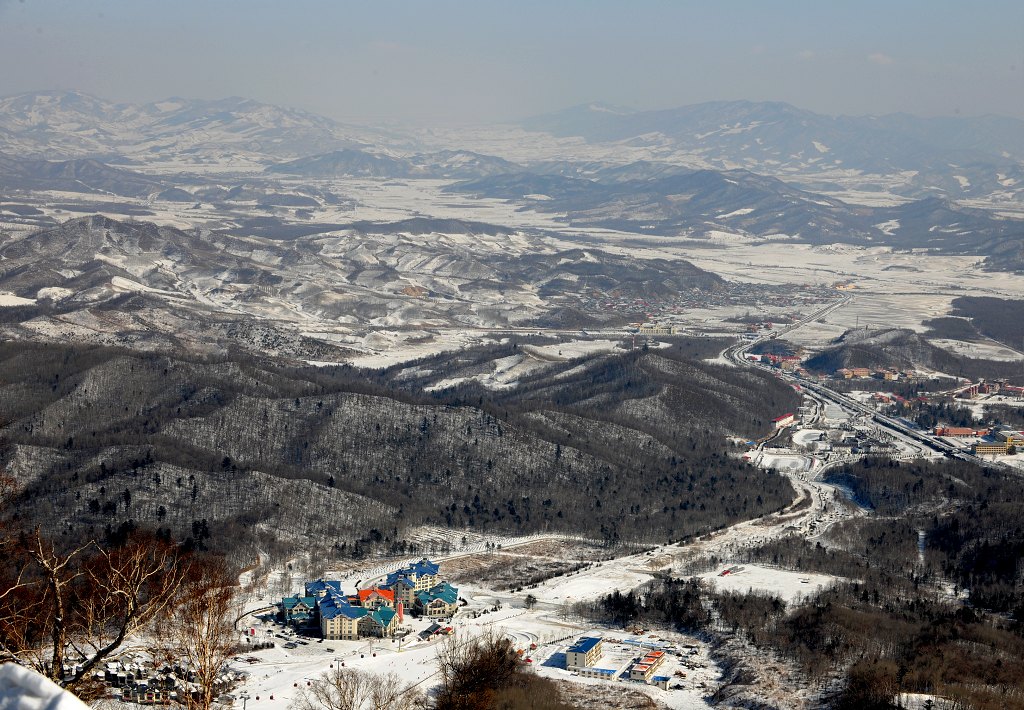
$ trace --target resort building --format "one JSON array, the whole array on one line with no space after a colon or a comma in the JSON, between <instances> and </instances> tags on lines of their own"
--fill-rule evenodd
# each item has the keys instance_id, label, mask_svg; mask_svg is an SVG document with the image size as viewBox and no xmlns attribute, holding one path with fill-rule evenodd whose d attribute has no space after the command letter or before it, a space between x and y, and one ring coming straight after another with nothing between
<instances>
[{"instance_id":1,"label":"resort building","mask_svg":"<svg viewBox=\"0 0 1024 710\"><path fill-rule=\"evenodd\" d=\"M566 655L566 664L567 668L572 669L591 668L602 655L602 639L599 637L583 637L567 650Z\"/></svg>"},{"instance_id":2,"label":"resort building","mask_svg":"<svg viewBox=\"0 0 1024 710\"><path fill-rule=\"evenodd\" d=\"M343 594L340 581L318 579L304 585L305 595L283 598L279 605L281 617L285 622L298 626L319 626L323 638L334 640L355 640L365 636L392 637L403 620L404 612L410 610L429 618L452 617L458 609L458 590L439 577L439 564L426 559L417 562L390 573L384 585L358 590L352 595Z\"/></svg>"},{"instance_id":3,"label":"resort building","mask_svg":"<svg viewBox=\"0 0 1024 710\"><path fill-rule=\"evenodd\" d=\"M650 683L656 672L665 661L665 653L662 651L650 651L644 656L632 664L629 670L629 679Z\"/></svg>"},{"instance_id":4,"label":"resort building","mask_svg":"<svg viewBox=\"0 0 1024 710\"><path fill-rule=\"evenodd\" d=\"M287 624L298 626L306 626L315 624L316 598L311 596L293 596L284 598L280 605L283 617L283 621Z\"/></svg>"},{"instance_id":5,"label":"resort building","mask_svg":"<svg viewBox=\"0 0 1024 710\"><path fill-rule=\"evenodd\" d=\"M424 591L416 594L414 605L414 610L421 615L431 618L447 617L452 615L457 611L458 597L458 590L445 582Z\"/></svg>"},{"instance_id":6,"label":"resort building","mask_svg":"<svg viewBox=\"0 0 1024 710\"><path fill-rule=\"evenodd\" d=\"M340 594L329 593L320 599L319 606L320 627L323 638L330 640L356 640L360 637L359 630L359 621L370 613L365 609L351 605L346 597Z\"/></svg>"}]
</instances>

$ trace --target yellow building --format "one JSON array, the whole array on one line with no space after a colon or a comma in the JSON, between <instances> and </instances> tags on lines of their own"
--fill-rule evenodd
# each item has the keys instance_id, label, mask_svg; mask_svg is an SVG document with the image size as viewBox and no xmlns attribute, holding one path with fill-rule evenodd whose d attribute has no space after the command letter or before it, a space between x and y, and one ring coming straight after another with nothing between
<instances>
[{"instance_id":1,"label":"yellow building","mask_svg":"<svg viewBox=\"0 0 1024 710\"><path fill-rule=\"evenodd\" d=\"M1001 442L978 442L972 446L972 452L976 455L1003 455L1007 454L1010 444L1005 441Z\"/></svg>"},{"instance_id":2,"label":"yellow building","mask_svg":"<svg viewBox=\"0 0 1024 710\"><path fill-rule=\"evenodd\" d=\"M673 326L666 326L654 324L645 324L640 326L639 333L645 335L673 335L677 333L677 329Z\"/></svg>"}]
</instances>

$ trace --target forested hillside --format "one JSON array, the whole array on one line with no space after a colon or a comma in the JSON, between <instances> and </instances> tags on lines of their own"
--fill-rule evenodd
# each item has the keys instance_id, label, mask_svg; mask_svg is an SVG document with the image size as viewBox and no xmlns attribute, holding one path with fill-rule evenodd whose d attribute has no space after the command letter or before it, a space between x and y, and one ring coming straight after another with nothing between
<instances>
[{"instance_id":1,"label":"forested hillside","mask_svg":"<svg viewBox=\"0 0 1024 710\"><path fill-rule=\"evenodd\" d=\"M156 527L176 539L193 538L193 543L250 555L255 548L285 550L297 540L335 555L362 555L370 550L402 552L405 528L426 523L502 532L573 531L608 541L679 539L776 509L792 500L792 490L781 477L756 471L726 452L725 435L763 435L772 416L795 405L796 393L772 377L702 363L686 348L608 354L553 365L516 386L495 393L473 384L430 392L397 369L372 372L343 367L301 369L252 360L195 360L110 349L7 343L0 345L0 415L4 465L21 484L21 514L57 531L75 535L132 525ZM513 342L483 353L479 367L519 345ZM430 371L456 370L455 356L439 356Z\"/></svg>"}]
</instances>

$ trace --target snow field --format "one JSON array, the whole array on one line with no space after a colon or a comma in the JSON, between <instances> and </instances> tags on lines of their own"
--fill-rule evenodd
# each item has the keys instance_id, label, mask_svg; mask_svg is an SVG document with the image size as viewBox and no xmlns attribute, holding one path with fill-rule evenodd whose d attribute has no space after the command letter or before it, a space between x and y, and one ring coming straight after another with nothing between
<instances>
[{"instance_id":1,"label":"snow field","mask_svg":"<svg viewBox=\"0 0 1024 710\"><path fill-rule=\"evenodd\" d=\"M35 299L30 299L16 296L15 294L8 292L0 292L0 307L11 307L27 305L33 305L36 303Z\"/></svg>"},{"instance_id":2,"label":"snow field","mask_svg":"<svg viewBox=\"0 0 1024 710\"><path fill-rule=\"evenodd\" d=\"M719 591L743 593L753 591L779 596L789 604L806 597L816 594L837 581L836 577L825 575L777 569L756 565L724 566L720 569L697 575ZM722 572L729 569L729 573L723 576Z\"/></svg>"}]
</instances>

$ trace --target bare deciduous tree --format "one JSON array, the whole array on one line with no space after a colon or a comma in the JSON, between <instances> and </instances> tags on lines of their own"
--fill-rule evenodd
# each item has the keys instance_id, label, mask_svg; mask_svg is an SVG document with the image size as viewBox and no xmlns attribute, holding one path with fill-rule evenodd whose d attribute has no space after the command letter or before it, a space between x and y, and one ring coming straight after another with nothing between
<instances>
[{"instance_id":1,"label":"bare deciduous tree","mask_svg":"<svg viewBox=\"0 0 1024 710\"><path fill-rule=\"evenodd\" d=\"M510 639L491 631L467 640L457 640L456 636L451 636L437 648L437 658L442 684L438 697L438 707L457 708L485 708L489 706L496 690L510 684L512 679L520 670L521 662Z\"/></svg>"},{"instance_id":2,"label":"bare deciduous tree","mask_svg":"<svg viewBox=\"0 0 1024 710\"><path fill-rule=\"evenodd\" d=\"M380 675L358 670L338 667L313 680L307 688L303 688L290 706L292 710L414 710L425 707L425 698L418 689L403 682L397 675L392 673Z\"/></svg>"},{"instance_id":3,"label":"bare deciduous tree","mask_svg":"<svg viewBox=\"0 0 1024 710\"><path fill-rule=\"evenodd\" d=\"M179 692L179 702L189 709L209 710L218 689L218 681L228 661L238 650L238 634L234 628L236 612L237 581L222 558L205 558L193 564L193 572L182 586L181 593L166 622L157 630L161 654L168 663L181 663L195 674L195 692Z\"/></svg>"},{"instance_id":4,"label":"bare deciduous tree","mask_svg":"<svg viewBox=\"0 0 1024 710\"><path fill-rule=\"evenodd\" d=\"M83 697L90 697L100 690L90 683L91 674L98 663L118 653L128 638L148 627L151 622L169 609L190 567L178 547L146 534L135 534L120 545L103 545L94 539L69 550L61 549L37 531L16 534L6 531L0 543L0 553L13 563L0 576L0 659L12 660L30 667Z\"/></svg>"},{"instance_id":5,"label":"bare deciduous tree","mask_svg":"<svg viewBox=\"0 0 1024 710\"><path fill-rule=\"evenodd\" d=\"M459 640L450 636L437 650L437 660L442 681L434 707L438 710L570 710L572 706L562 700L557 686L553 681L537 676L528 666L524 665L511 640L507 637L490 630L480 636Z\"/></svg>"}]
</instances>

